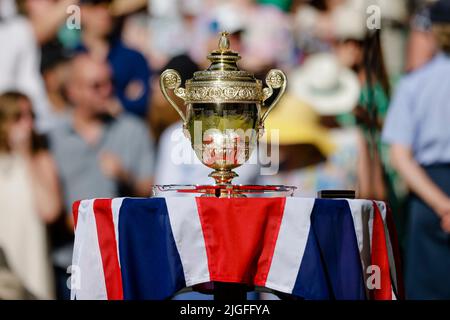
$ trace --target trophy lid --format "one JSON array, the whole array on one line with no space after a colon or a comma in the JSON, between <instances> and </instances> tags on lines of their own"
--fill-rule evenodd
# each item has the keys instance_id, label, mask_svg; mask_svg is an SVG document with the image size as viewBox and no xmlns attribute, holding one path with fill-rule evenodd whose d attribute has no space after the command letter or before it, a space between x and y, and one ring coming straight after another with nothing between
<instances>
[{"instance_id":1,"label":"trophy lid","mask_svg":"<svg viewBox=\"0 0 450 320\"><path fill-rule=\"evenodd\" d=\"M207 57L211 62L210 67L203 71L194 72L194 78L186 81L186 103L262 103L263 99L262 81L256 79L254 75L246 71L240 70L237 63L241 58L239 53L235 52L230 49L230 42L228 32L222 32L219 42L218 49L211 52Z\"/></svg>"}]
</instances>

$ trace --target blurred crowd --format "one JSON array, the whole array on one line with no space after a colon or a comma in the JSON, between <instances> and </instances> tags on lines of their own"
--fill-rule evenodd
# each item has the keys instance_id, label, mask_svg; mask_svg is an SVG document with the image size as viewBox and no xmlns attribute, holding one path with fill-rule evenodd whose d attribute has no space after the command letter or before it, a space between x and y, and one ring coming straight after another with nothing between
<instances>
[{"instance_id":1,"label":"blurred crowd","mask_svg":"<svg viewBox=\"0 0 450 320\"><path fill-rule=\"evenodd\" d=\"M238 169L237 183L280 184L298 186L297 196L314 197L320 189L356 190L358 198L387 200L392 208L405 253L413 257L405 262L417 265L419 259L407 245L407 236L416 231L407 221L410 190L437 214L436 231L446 244L432 257L449 270L450 201L448 183L442 186L416 167L440 163L448 174L450 159L450 140L444 123L450 123L450 110L444 94L450 90L450 72L434 74L450 65L440 51L449 51L450 17L443 8L435 21L430 6L436 1L416 0L0 0L0 204L0 299L65 299L69 297L67 268L71 265L73 237L72 202L95 197L150 196L153 184L195 184L212 183L207 170L194 156L194 164L173 163L175 141L182 141L184 152L192 152L189 142L184 140L178 115L163 98L159 88L159 75L167 68L178 69L184 83L194 72L208 67L207 53L217 48L219 33L224 30L230 33L231 49L241 53L240 69L252 72L261 80L275 66L288 74L288 91L266 121L266 132L279 128L279 172L274 175L260 175L260 165L247 164ZM450 297L449 288L416 289L415 274L430 271L425 268L413 272L410 298ZM434 102L439 105L429 120L424 108ZM430 82L436 84L427 96L418 92ZM434 193L420 190L420 184L433 189ZM429 247L415 244L415 248L428 251ZM418 105L412 112L408 100ZM425 139L420 134L434 128Z\"/></svg>"}]
</instances>

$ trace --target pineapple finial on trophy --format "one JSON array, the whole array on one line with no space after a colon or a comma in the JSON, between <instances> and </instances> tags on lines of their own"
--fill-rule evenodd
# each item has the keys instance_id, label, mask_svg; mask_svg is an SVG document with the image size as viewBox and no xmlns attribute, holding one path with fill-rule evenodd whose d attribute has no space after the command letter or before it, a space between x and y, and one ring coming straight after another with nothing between
<instances>
[{"instance_id":1,"label":"pineapple finial on trophy","mask_svg":"<svg viewBox=\"0 0 450 320\"><path fill-rule=\"evenodd\" d=\"M225 31L221 33L221 36L219 42L219 51L222 52L230 51L230 46L229 33Z\"/></svg>"}]
</instances>

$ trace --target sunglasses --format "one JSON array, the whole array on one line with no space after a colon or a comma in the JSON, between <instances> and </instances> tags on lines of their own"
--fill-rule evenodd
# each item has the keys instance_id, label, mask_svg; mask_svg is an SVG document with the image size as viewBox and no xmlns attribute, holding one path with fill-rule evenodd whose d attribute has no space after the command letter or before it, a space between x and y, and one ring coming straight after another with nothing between
<instances>
[{"instance_id":1,"label":"sunglasses","mask_svg":"<svg viewBox=\"0 0 450 320\"><path fill-rule=\"evenodd\" d=\"M104 88L109 87L111 86L111 82L108 78L107 80L99 81L95 81L89 84L88 87L93 90L98 91Z\"/></svg>"},{"instance_id":2,"label":"sunglasses","mask_svg":"<svg viewBox=\"0 0 450 320\"><path fill-rule=\"evenodd\" d=\"M27 118L31 118L34 121L36 118L36 116L34 112L30 110L31 111L19 112L18 112L13 115L13 120L14 122L18 122L22 120Z\"/></svg>"}]
</instances>

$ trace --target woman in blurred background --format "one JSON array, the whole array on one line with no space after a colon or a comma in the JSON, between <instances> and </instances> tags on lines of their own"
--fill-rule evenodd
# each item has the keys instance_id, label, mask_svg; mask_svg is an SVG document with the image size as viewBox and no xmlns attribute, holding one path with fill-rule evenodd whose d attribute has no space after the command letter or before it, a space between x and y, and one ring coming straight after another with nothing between
<instances>
[{"instance_id":1,"label":"woman in blurred background","mask_svg":"<svg viewBox=\"0 0 450 320\"><path fill-rule=\"evenodd\" d=\"M0 200L2 206L0 213L0 246L4 250L10 267L23 283L26 289L35 297L41 299L48 299L53 297L52 278L47 249L46 224L55 221L61 210L57 173L55 165L50 155L45 148L43 141L34 131L34 116L30 101L25 95L15 92L9 92L0 96Z\"/></svg>"}]
</instances>

